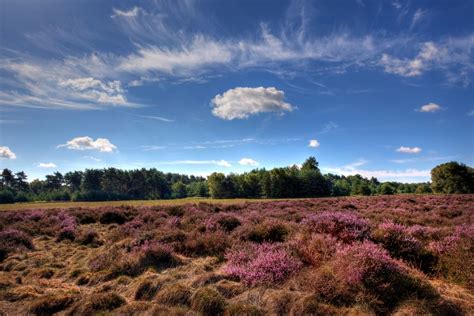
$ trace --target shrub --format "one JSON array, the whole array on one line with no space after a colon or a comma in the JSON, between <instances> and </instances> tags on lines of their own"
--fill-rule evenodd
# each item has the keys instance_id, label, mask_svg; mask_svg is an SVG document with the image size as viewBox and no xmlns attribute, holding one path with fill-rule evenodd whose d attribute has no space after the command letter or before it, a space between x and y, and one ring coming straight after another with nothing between
<instances>
[{"instance_id":1,"label":"shrub","mask_svg":"<svg viewBox=\"0 0 474 316\"><path fill-rule=\"evenodd\" d=\"M231 316L243 316L241 315L250 316L262 316L266 314L261 310L261 309L254 305L247 304L241 303L236 303L229 305L226 309L226 313L224 314Z\"/></svg>"},{"instance_id":2,"label":"shrub","mask_svg":"<svg viewBox=\"0 0 474 316\"><path fill-rule=\"evenodd\" d=\"M428 284L416 278L409 275L408 270L400 265L397 261L391 258L386 250L376 244L366 241L362 243L355 243L339 250L331 264L337 277L345 283L354 291L362 292L370 305L380 313L386 313L392 310L401 301L409 297L430 298L435 296L434 291Z\"/></svg>"},{"instance_id":3,"label":"shrub","mask_svg":"<svg viewBox=\"0 0 474 316\"><path fill-rule=\"evenodd\" d=\"M30 307L30 312L35 315L51 315L55 313L59 312L65 309L71 305L74 301L74 297L67 295L62 294L57 296L53 295L48 295L37 300L32 303Z\"/></svg>"},{"instance_id":4,"label":"shrub","mask_svg":"<svg viewBox=\"0 0 474 316\"><path fill-rule=\"evenodd\" d=\"M60 230L57 235L57 241L61 241L67 239L73 241L75 240L76 236L77 223L76 218L65 211L61 211L61 212L57 214L54 218L58 223Z\"/></svg>"},{"instance_id":5,"label":"shrub","mask_svg":"<svg viewBox=\"0 0 474 316\"><path fill-rule=\"evenodd\" d=\"M90 296L88 301L83 304L78 308L82 312L77 313L86 315L97 314L97 312L111 311L120 307L126 304L126 300L121 296L115 293L95 293Z\"/></svg>"},{"instance_id":6,"label":"shrub","mask_svg":"<svg viewBox=\"0 0 474 316\"><path fill-rule=\"evenodd\" d=\"M226 255L227 263L224 270L229 276L237 277L248 285L269 284L280 283L298 271L301 267L301 262L297 259L293 257L283 245L263 243L258 245L252 244L245 247L239 248L229 251Z\"/></svg>"},{"instance_id":7,"label":"shrub","mask_svg":"<svg viewBox=\"0 0 474 316\"><path fill-rule=\"evenodd\" d=\"M268 242L284 242L288 232L287 226L283 224L278 222L266 222L260 223L253 226L244 234L243 239L246 240L259 243Z\"/></svg>"},{"instance_id":8,"label":"shrub","mask_svg":"<svg viewBox=\"0 0 474 316\"><path fill-rule=\"evenodd\" d=\"M337 239L331 236L326 234L302 234L297 237L292 243L298 255L304 263L309 264L315 266L319 266L331 258L334 253L335 253L338 243Z\"/></svg>"},{"instance_id":9,"label":"shrub","mask_svg":"<svg viewBox=\"0 0 474 316\"><path fill-rule=\"evenodd\" d=\"M118 224L120 225L125 223L127 218L126 217L122 212L114 210L108 210L110 211L106 211L101 215L100 219L100 223L103 224Z\"/></svg>"},{"instance_id":10,"label":"shrub","mask_svg":"<svg viewBox=\"0 0 474 316\"><path fill-rule=\"evenodd\" d=\"M241 224L240 220L236 217L230 214L220 213L218 213L207 220L205 224L207 232L208 231L214 231L220 229L226 232L230 232L234 230L236 228L241 225Z\"/></svg>"},{"instance_id":11,"label":"shrub","mask_svg":"<svg viewBox=\"0 0 474 316\"><path fill-rule=\"evenodd\" d=\"M369 237L370 229L368 221L354 214L345 212L323 212L316 214L312 214L302 221L302 224L308 228L311 232L318 233L324 233L329 234L339 239L346 244L358 240L362 240Z\"/></svg>"},{"instance_id":12,"label":"shrub","mask_svg":"<svg viewBox=\"0 0 474 316\"><path fill-rule=\"evenodd\" d=\"M156 294L159 289L159 285L147 280L144 280L138 287L136 291L134 296L135 300L152 300Z\"/></svg>"},{"instance_id":13,"label":"shrub","mask_svg":"<svg viewBox=\"0 0 474 316\"><path fill-rule=\"evenodd\" d=\"M152 267L158 270L167 268L175 266L181 263L179 260L174 254L170 246L164 244L153 242L146 241L145 243L133 250L139 259L139 264L144 268L148 267Z\"/></svg>"},{"instance_id":14,"label":"shrub","mask_svg":"<svg viewBox=\"0 0 474 316\"><path fill-rule=\"evenodd\" d=\"M88 245L94 247L96 247L102 245L103 243L100 239L100 238L99 234L94 230L90 229L81 233L79 236L77 240L78 243L82 245Z\"/></svg>"},{"instance_id":15,"label":"shrub","mask_svg":"<svg viewBox=\"0 0 474 316\"><path fill-rule=\"evenodd\" d=\"M329 315L338 315L340 314L335 307L318 302L318 297L315 295L308 295L296 301L291 310L289 314L294 316L301 315L324 316Z\"/></svg>"},{"instance_id":16,"label":"shrub","mask_svg":"<svg viewBox=\"0 0 474 316\"><path fill-rule=\"evenodd\" d=\"M191 305L192 309L201 313L204 315L222 315L224 312L226 306L226 302L224 297L218 292L216 290L209 287L203 287L196 291L191 300Z\"/></svg>"},{"instance_id":17,"label":"shrub","mask_svg":"<svg viewBox=\"0 0 474 316\"><path fill-rule=\"evenodd\" d=\"M390 253L394 258L402 259L417 265L423 272L430 272L435 262L435 257L412 235L411 231L405 226L391 222L386 222L379 225L373 236L374 240L383 245Z\"/></svg>"},{"instance_id":18,"label":"shrub","mask_svg":"<svg viewBox=\"0 0 474 316\"><path fill-rule=\"evenodd\" d=\"M0 204L14 203L15 202L15 198L12 192L8 190L0 190Z\"/></svg>"},{"instance_id":19,"label":"shrub","mask_svg":"<svg viewBox=\"0 0 474 316\"><path fill-rule=\"evenodd\" d=\"M180 306L189 306L191 299L191 292L189 287L183 285L178 283L168 284L163 287L159 292L157 296L157 301L162 304Z\"/></svg>"},{"instance_id":20,"label":"shrub","mask_svg":"<svg viewBox=\"0 0 474 316\"><path fill-rule=\"evenodd\" d=\"M439 259L435 268L438 273L449 280L474 289L474 260L472 255L474 252L474 225L464 225L456 227L454 233L436 242L430 243L430 248L438 255Z\"/></svg>"},{"instance_id":21,"label":"shrub","mask_svg":"<svg viewBox=\"0 0 474 316\"><path fill-rule=\"evenodd\" d=\"M215 256L219 258L223 258L224 253L229 246L229 239L227 235L220 231L209 233L200 233L196 232L187 239L184 244L184 250L185 254L189 255L198 256Z\"/></svg>"},{"instance_id":22,"label":"shrub","mask_svg":"<svg viewBox=\"0 0 474 316\"><path fill-rule=\"evenodd\" d=\"M27 234L21 231L14 229L8 229L0 232L0 261L2 261L7 257L9 253L17 251L32 250L34 249L34 246L31 237Z\"/></svg>"}]
</instances>

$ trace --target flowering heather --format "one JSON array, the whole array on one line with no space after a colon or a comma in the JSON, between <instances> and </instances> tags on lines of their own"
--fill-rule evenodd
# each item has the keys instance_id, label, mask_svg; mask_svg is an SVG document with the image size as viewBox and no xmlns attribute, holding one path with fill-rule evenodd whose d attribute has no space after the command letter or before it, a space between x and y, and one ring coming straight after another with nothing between
<instances>
[{"instance_id":1,"label":"flowering heather","mask_svg":"<svg viewBox=\"0 0 474 316\"><path fill-rule=\"evenodd\" d=\"M335 264L339 272L341 272L344 280L351 285L357 285L368 281L373 277L378 275L398 273L403 270L393 258L391 258L388 252L380 246L368 241L365 241L361 243L356 243L343 247L336 253Z\"/></svg>"},{"instance_id":2,"label":"flowering heather","mask_svg":"<svg viewBox=\"0 0 474 316\"><path fill-rule=\"evenodd\" d=\"M364 239L369 236L370 229L368 221L354 214L345 212L322 212L324 213L312 214L303 220L301 223L311 231L317 233L324 233L329 234L337 238L346 243Z\"/></svg>"},{"instance_id":3,"label":"flowering heather","mask_svg":"<svg viewBox=\"0 0 474 316\"><path fill-rule=\"evenodd\" d=\"M34 246L30 236L24 232L14 229L7 229L0 232L0 259L4 258L9 252L27 250L33 250Z\"/></svg>"},{"instance_id":4,"label":"flowering heather","mask_svg":"<svg viewBox=\"0 0 474 316\"><path fill-rule=\"evenodd\" d=\"M234 215L227 213L219 213L217 214L212 216L205 221L206 232L207 231L215 231L219 229L224 231L229 232L233 231L234 229L241 225L241 221Z\"/></svg>"},{"instance_id":5,"label":"flowering heather","mask_svg":"<svg viewBox=\"0 0 474 316\"><path fill-rule=\"evenodd\" d=\"M56 219L58 222L59 227L59 231L57 235L57 240L60 241L65 239L74 240L76 236L76 230L78 226L76 219L76 218L65 211L61 211L60 213L56 215Z\"/></svg>"},{"instance_id":6,"label":"flowering heather","mask_svg":"<svg viewBox=\"0 0 474 316\"><path fill-rule=\"evenodd\" d=\"M456 228L453 234L446 237L439 241L433 242L430 244L430 248L434 250L437 254L443 254L447 253L455 248L464 240L468 240L474 243L474 225L464 225L456 227Z\"/></svg>"},{"instance_id":7,"label":"flowering heather","mask_svg":"<svg viewBox=\"0 0 474 316\"><path fill-rule=\"evenodd\" d=\"M227 274L231 276L237 277L248 285L252 286L260 284L276 284L282 282L297 272L302 266L301 262L290 254L284 246L279 244L272 244L265 243L261 244L252 244L246 247L229 251L225 256L227 263L224 269Z\"/></svg>"},{"instance_id":8,"label":"flowering heather","mask_svg":"<svg viewBox=\"0 0 474 316\"><path fill-rule=\"evenodd\" d=\"M330 259L335 252L339 244L338 240L332 236L327 234L302 234L292 241L291 245L292 245L303 262L315 266L320 266L329 259Z\"/></svg>"}]
</instances>

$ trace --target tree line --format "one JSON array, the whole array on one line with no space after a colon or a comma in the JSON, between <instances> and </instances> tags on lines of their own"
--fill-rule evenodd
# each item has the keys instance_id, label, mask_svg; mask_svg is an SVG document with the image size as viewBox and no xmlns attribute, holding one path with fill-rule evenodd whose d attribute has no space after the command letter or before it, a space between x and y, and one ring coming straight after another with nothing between
<instances>
[{"instance_id":1,"label":"tree line","mask_svg":"<svg viewBox=\"0 0 474 316\"><path fill-rule=\"evenodd\" d=\"M241 174L233 174L213 173L207 178L191 176L174 173L164 173L155 169L120 170L115 168L97 169L89 169L69 172L63 175L59 171L46 176L45 180L27 181L27 175L22 171L15 173L8 169L2 171L0 182L0 203L36 201L93 201L147 199L167 199L191 197L232 198L294 198L336 196L394 194L414 193L418 194L431 193L474 193L474 169L463 164L452 162L439 165L432 170L432 183L416 183L380 182L375 178L368 179L358 175L344 176L332 174L322 174L318 163L314 157L310 157L299 167L293 166L268 170L264 169L257 169Z\"/></svg>"}]
</instances>

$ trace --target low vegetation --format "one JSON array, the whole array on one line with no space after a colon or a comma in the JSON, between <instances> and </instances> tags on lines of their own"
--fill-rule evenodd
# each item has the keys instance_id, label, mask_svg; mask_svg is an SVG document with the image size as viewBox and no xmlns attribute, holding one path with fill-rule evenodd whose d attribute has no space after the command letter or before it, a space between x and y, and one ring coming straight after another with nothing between
<instances>
[{"instance_id":1,"label":"low vegetation","mask_svg":"<svg viewBox=\"0 0 474 316\"><path fill-rule=\"evenodd\" d=\"M77 207L0 211L0 314L11 315L25 314L44 315L59 314L190 315L388 315L468 315L474 313L474 195L384 195L373 197L351 197L270 201L254 203L224 204L194 203L179 205Z\"/></svg>"}]
</instances>

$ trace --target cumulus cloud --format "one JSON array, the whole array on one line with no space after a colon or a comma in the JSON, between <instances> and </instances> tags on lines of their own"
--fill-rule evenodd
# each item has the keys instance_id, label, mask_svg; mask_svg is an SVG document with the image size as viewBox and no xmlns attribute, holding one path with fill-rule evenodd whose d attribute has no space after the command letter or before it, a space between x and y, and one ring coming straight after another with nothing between
<instances>
[{"instance_id":1,"label":"cumulus cloud","mask_svg":"<svg viewBox=\"0 0 474 316\"><path fill-rule=\"evenodd\" d=\"M422 112L436 112L442 109L443 108L439 105L435 103L429 103L420 107L417 111Z\"/></svg>"},{"instance_id":2,"label":"cumulus cloud","mask_svg":"<svg viewBox=\"0 0 474 316\"><path fill-rule=\"evenodd\" d=\"M402 146L397 149L396 150L396 151L401 153L416 154L421 152L423 150L419 147L408 147Z\"/></svg>"},{"instance_id":3,"label":"cumulus cloud","mask_svg":"<svg viewBox=\"0 0 474 316\"><path fill-rule=\"evenodd\" d=\"M3 159L16 159L16 156L14 152L10 150L10 148L6 146L0 146L0 158Z\"/></svg>"},{"instance_id":4,"label":"cumulus cloud","mask_svg":"<svg viewBox=\"0 0 474 316\"><path fill-rule=\"evenodd\" d=\"M249 158L243 158L237 162L241 165L246 166L258 166L259 164L258 162L253 159Z\"/></svg>"},{"instance_id":5,"label":"cumulus cloud","mask_svg":"<svg viewBox=\"0 0 474 316\"><path fill-rule=\"evenodd\" d=\"M259 87L255 88L245 87L238 87L233 89L230 89L221 95L216 95L211 101L213 108L212 112L214 116L227 120L240 119L245 119L252 115L268 112L275 112L280 113L287 112L291 112L294 108L291 104L284 102L284 92L273 87Z\"/></svg>"},{"instance_id":6,"label":"cumulus cloud","mask_svg":"<svg viewBox=\"0 0 474 316\"><path fill-rule=\"evenodd\" d=\"M98 138L95 140L87 135L82 137L77 137L69 141L65 144L58 145L57 148L64 147L74 150L96 150L100 152L105 152L109 153L113 152L118 148L107 139L105 138Z\"/></svg>"},{"instance_id":7,"label":"cumulus cloud","mask_svg":"<svg viewBox=\"0 0 474 316\"><path fill-rule=\"evenodd\" d=\"M47 163L40 163L39 162L38 167L43 168L56 168L57 166L57 165L51 162Z\"/></svg>"},{"instance_id":8,"label":"cumulus cloud","mask_svg":"<svg viewBox=\"0 0 474 316\"><path fill-rule=\"evenodd\" d=\"M309 143L308 146L314 148L316 148L320 146L320 145L319 141L315 139L311 139L310 141L309 139Z\"/></svg>"}]
</instances>

